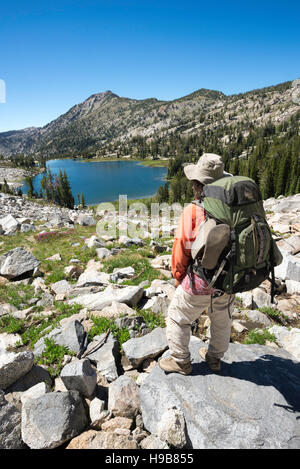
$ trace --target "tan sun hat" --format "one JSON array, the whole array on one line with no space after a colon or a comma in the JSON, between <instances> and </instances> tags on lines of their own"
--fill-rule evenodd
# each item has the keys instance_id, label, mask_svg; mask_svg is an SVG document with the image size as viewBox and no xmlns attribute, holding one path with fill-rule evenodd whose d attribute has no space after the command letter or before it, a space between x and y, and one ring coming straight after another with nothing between
<instances>
[{"instance_id":1,"label":"tan sun hat","mask_svg":"<svg viewBox=\"0 0 300 469\"><path fill-rule=\"evenodd\" d=\"M200 256L201 262L201 266L206 269L214 269L222 252L228 244L230 239L230 228L228 225L222 224L217 225L215 220L211 219L207 219L205 222L201 223L199 232L192 246L191 253L193 259Z\"/></svg>"},{"instance_id":2,"label":"tan sun hat","mask_svg":"<svg viewBox=\"0 0 300 469\"><path fill-rule=\"evenodd\" d=\"M211 153L204 153L199 159L197 164L189 164L184 167L184 172L186 176L189 180L197 180L205 185L213 182L223 177L232 175L224 171L224 164L222 160L221 156Z\"/></svg>"}]
</instances>

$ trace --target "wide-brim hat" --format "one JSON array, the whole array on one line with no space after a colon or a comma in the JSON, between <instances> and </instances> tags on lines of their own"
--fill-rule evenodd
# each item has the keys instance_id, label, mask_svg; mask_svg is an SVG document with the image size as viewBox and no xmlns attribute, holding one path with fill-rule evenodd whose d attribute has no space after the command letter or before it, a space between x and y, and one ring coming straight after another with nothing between
<instances>
[{"instance_id":1,"label":"wide-brim hat","mask_svg":"<svg viewBox=\"0 0 300 469\"><path fill-rule=\"evenodd\" d=\"M189 180L197 180L205 185L213 182L226 176L230 176L232 175L224 171L224 163L222 160L221 156L211 153L204 153L200 158L196 164L189 164L184 166L184 172L186 176Z\"/></svg>"},{"instance_id":2,"label":"wide-brim hat","mask_svg":"<svg viewBox=\"0 0 300 469\"><path fill-rule=\"evenodd\" d=\"M200 256L201 262L201 266L206 269L210 270L216 267L219 258L224 249L228 246L230 239L230 228L228 225L222 224L217 225L215 220L211 219L207 219L205 222L201 223L199 232L192 246L191 253L193 259Z\"/></svg>"}]
</instances>

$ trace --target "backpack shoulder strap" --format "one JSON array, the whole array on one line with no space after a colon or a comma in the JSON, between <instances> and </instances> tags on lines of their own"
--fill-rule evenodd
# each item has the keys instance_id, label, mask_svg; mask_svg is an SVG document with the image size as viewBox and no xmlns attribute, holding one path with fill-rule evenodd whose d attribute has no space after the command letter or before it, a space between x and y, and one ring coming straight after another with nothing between
<instances>
[{"instance_id":1,"label":"backpack shoulder strap","mask_svg":"<svg viewBox=\"0 0 300 469\"><path fill-rule=\"evenodd\" d=\"M190 203L197 205L197 206L203 208L204 210L204 206L202 202L199 201L201 200L196 199L194 200Z\"/></svg>"}]
</instances>

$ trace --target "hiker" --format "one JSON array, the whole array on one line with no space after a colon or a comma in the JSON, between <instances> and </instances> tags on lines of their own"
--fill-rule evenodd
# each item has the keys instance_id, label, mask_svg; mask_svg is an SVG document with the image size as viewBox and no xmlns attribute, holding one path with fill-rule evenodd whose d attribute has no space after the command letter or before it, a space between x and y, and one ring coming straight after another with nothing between
<instances>
[{"instance_id":1,"label":"hiker","mask_svg":"<svg viewBox=\"0 0 300 469\"><path fill-rule=\"evenodd\" d=\"M165 372L176 372L186 375L190 374L192 370L189 348L191 325L207 309L211 321L210 332L211 336L208 348L200 348L199 352L201 357L206 361L211 370L215 372L220 371L221 359L229 346L232 321L231 314L233 309L234 295L227 294L212 288L207 289L207 283L201 278L190 270L192 244L205 220L205 212L201 204L202 191L204 186L224 177L232 176L224 171L224 164L220 156L213 154L205 153L200 158L197 164L191 164L184 166L184 172L187 178L192 181L195 201L187 206L182 213L175 237L172 253L172 274L176 281L176 291L168 309L167 326L167 338L171 357L163 358L158 363ZM216 262L222 248L217 240L206 255Z\"/></svg>"}]
</instances>

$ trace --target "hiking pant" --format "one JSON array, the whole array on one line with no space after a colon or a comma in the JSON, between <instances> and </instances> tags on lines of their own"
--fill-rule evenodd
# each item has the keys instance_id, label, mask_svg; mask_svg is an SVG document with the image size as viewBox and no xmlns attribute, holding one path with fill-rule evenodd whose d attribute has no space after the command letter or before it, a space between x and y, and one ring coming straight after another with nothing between
<instances>
[{"instance_id":1,"label":"hiking pant","mask_svg":"<svg viewBox=\"0 0 300 469\"><path fill-rule=\"evenodd\" d=\"M208 349L209 355L218 358L222 358L229 346L232 321L228 312L228 304L230 299L230 295L224 293L222 296L213 298L209 295L192 295L184 291L181 285L179 285L171 302L168 309L168 314L166 322L167 326L166 333L171 357L181 364L185 364L190 362L189 342L190 342L191 328L192 323L208 308L208 315L211 321L210 331L211 335ZM234 295L232 295L229 307L230 316L233 310Z\"/></svg>"}]
</instances>

